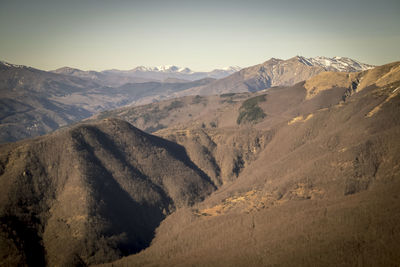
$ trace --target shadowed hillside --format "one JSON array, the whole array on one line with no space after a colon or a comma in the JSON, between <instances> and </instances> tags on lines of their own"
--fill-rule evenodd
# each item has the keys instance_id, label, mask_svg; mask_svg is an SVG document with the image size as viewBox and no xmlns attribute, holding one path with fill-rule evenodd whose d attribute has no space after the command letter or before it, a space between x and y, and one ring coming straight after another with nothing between
<instances>
[{"instance_id":1,"label":"shadowed hillside","mask_svg":"<svg viewBox=\"0 0 400 267\"><path fill-rule=\"evenodd\" d=\"M34 266L46 264L50 266L61 265L82 265L112 261L124 255L135 253L148 246L153 237L155 229L166 215L178 208L190 205L202 199L215 188L209 178L190 161L183 147L157 137L148 135L125 122L117 120L106 120L96 124L84 124L40 138L0 146L0 181L2 185L0 197L0 212L1 228L0 237L1 265L26 265Z\"/></svg>"}]
</instances>

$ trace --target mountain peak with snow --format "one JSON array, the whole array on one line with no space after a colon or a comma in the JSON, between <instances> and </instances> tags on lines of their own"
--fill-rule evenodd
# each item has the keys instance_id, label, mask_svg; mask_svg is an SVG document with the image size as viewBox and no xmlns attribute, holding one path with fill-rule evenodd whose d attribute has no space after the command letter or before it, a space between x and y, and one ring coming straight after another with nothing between
<instances>
[{"instance_id":1,"label":"mountain peak with snow","mask_svg":"<svg viewBox=\"0 0 400 267\"><path fill-rule=\"evenodd\" d=\"M150 72L169 73L179 73L190 74L194 72L190 69L186 67L181 67L174 65L163 65L161 66L149 67L143 66L139 66L131 70L131 72Z\"/></svg>"},{"instance_id":2,"label":"mountain peak with snow","mask_svg":"<svg viewBox=\"0 0 400 267\"><path fill-rule=\"evenodd\" d=\"M350 58L337 56L331 58L329 57L320 56L307 58L302 56L296 56L295 59L304 64L310 66L319 66L323 68L328 71L351 72L365 71L374 67L373 65L362 63L356 60Z\"/></svg>"},{"instance_id":3,"label":"mountain peak with snow","mask_svg":"<svg viewBox=\"0 0 400 267\"><path fill-rule=\"evenodd\" d=\"M5 61L0 60L0 66L7 68L28 68L27 66L23 65L12 64Z\"/></svg>"},{"instance_id":4,"label":"mountain peak with snow","mask_svg":"<svg viewBox=\"0 0 400 267\"><path fill-rule=\"evenodd\" d=\"M207 73L207 71L194 71L191 69L187 67L182 67L174 65L162 65L160 66L151 67L141 66L136 67L133 69L129 71L132 72L148 72L169 73L179 73L186 74L203 73ZM242 69L241 67L237 66L228 66L226 67L213 69L211 72L219 71L220 72L227 72L231 73L236 72Z\"/></svg>"},{"instance_id":5,"label":"mountain peak with snow","mask_svg":"<svg viewBox=\"0 0 400 267\"><path fill-rule=\"evenodd\" d=\"M229 67L225 67L221 68L221 70L228 71L232 71L236 72L242 69L241 67L237 66L227 66Z\"/></svg>"}]
</instances>

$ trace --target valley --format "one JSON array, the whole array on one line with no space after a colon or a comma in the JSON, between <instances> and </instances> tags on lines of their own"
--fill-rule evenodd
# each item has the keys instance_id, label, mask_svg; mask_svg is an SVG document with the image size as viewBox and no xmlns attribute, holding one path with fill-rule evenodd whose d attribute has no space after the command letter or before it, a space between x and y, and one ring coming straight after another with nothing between
<instances>
[{"instance_id":1,"label":"valley","mask_svg":"<svg viewBox=\"0 0 400 267\"><path fill-rule=\"evenodd\" d=\"M246 68L225 78L172 83L151 82L126 84L118 89L121 95L131 90L131 100L145 105L130 105L95 113L95 108L75 95L81 95L77 86L64 95L57 91L47 98L56 102L80 107L88 111L81 122L71 120L71 125L42 136L0 145L0 206L1 228L0 237L1 265L126 266L351 266L359 265L394 266L400 261L400 248L397 241L400 237L398 196L400 173L400 120L400 62L349 72L328 71L319 65L313 66L303 58L295 57L283 63L278 60L282 76L273 81L266 70L259 74L261 66ZM94 95L102 91L94 81L74 77L76 83L85 81L94 87L85 92L87 98L96 101ZM292 70L286 66L302 67L305 76L286 78ZM255 68L256 77L232 82L237 75L245 77ZM211 89L221 83L227 85L220 90Z\"/></svg>"},{"instance_id":2,"label":"valley","mask_svg":"<svg viewBox=\"0 0 400 267\"><path fill-rule=\"evenodd\" d=\"M187 1L163 0L139 1L99 1L1 0L0 9L0 267L299 267L400 267L400 8L400 0L363 1L355 0L222 1L218 0Z\"/></svg>"}]
</instances>

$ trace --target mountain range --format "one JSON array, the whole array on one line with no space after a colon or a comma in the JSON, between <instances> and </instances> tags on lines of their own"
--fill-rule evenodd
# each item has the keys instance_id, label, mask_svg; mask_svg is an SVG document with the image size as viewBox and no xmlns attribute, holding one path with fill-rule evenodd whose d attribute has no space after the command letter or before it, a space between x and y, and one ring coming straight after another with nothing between
<instances>
[{"instance_id":1,"label":"mountain range","mask_svg":"<svg viewBox=\"0 0 400 267\"><path fill-rule=\"evenodd\" d=\"M1 112L0 121L0 143L14 141L44 134L86 118L98 112L145 100L148 97L160 97L173 92L203 85L213 80L205 79L197 81L191 81L128 83L118 87L110 87L99 84L93 79L71 75L66 75L43 71L29 67L14 65L6 63L0 63L0 108Z\"/></svg>"},{"instance_id":2,"label":"mountain range","mask_svg":"<svg viewBox=\"0 0 400 267\"><path fill-rule=\"evenodd\" d=\"M400 262L400 205L398 199L400 184L400 120L400 61L356 72L330 72L319 66L309 66L304 58L296 57L285 61L272 59L263 64L241 70L242 85L246 85L248 74L260 76L260 83L256 87L210 95L194 95L106 111L79 123L36 138L0 145L0 265L53 265L76 266L103 264L109 266L390 266ZM227 77L196 88L204 88ZM154 135L143 132L136 127L146 129ZM297 76L308 77L298 83ZM289 79L289 69L295 70ZM271 83L261 82L269 78Z\"/></svg>"},{"instance_id":3,"label":"mountain range","mask_svg":"<svg viewBox=\"0 0 400 267\"><path fill-rule=\"evenodd\" d=\"M90 79L107 86L120 86L127 83L136 83L154 81L164 82L172 79L186 81L192 81L207 78L219 79L228 76L233 73L240 70L242 68L235 66L233 66L222 69L216 69L209 72L196 72L186 67L184 68L172 65L165 65L167 66L150 67L140 66L130 70L122 70L112 69L99 72L93 71L84 71L77 69L66 67L60 68L51 72L61 74L70 75Z\"/></svg>"},{"instance_id":4,"label":"mountain range","mask_svg":"<svg viewBox=\"0 0 400 267\"><path fill-rule=\"evenodd\" d=\"M128 105L139 105L187 95L207 95L238 92L253 92L263 90L272 86L291 85L310 78L319 73L329 71L360 71L373 67L351 59L338 57L332 58L319 57L313 58L295 57L288 60L271 59L262 64L242 69L234 67L208 72L194 72L190 69L173 66L156 67L150 68L138 67L129 71L111 70L101 72L85 71L69 68L62 68L52 72L41 71L33 68L4 62L0 62L0 88L1 94L0 143L14 141L29 137L41 135L91 116L98 112ZM226 77L217 80L210 77ZM204 78L192 82L191 79Z\"/></svg>"}]
</instances>

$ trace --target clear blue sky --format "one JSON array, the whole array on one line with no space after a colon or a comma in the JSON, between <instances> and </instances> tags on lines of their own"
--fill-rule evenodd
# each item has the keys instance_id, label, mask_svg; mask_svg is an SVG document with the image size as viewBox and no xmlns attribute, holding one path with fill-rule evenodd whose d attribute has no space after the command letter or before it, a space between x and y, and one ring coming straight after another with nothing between
<instances>
[{"instance_id":1,"label":"clear blue sky","mask_svg":"<svg viewBox=\"0 0 400 267\"><path fill-rule=\"evenodd\" d=\"M28 65L38 68L48 70L64 66L98 70L114 68L129 69L139 65L152 66L170 64L189 67L195 70L205 70L232 65L248 66L264 62L271 57L286 59L298 55L309 57L316 56L346 56L368 63L377 65L400 60L400 0L383 0L377 1L363 0L297 0L211 1L207 0L189 1L148 0L144 1L66 0L12 0L8 1L0 0L0 59L12 63Z\"/></svg>"}]
</instances>

